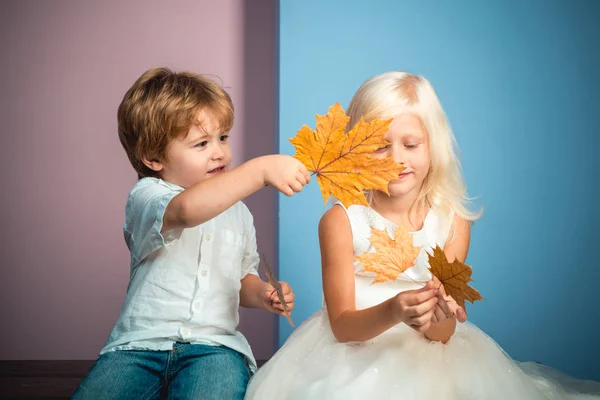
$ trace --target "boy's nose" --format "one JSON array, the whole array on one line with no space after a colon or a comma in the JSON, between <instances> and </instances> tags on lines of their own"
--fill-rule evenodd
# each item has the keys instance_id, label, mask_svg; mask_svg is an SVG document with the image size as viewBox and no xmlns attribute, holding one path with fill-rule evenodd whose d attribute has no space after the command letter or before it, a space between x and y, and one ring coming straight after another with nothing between
<instances>
[{"instance_id":1,"label":"boy's nose","mask_svg":"<svg viewBox=\"0 0 600 400\"><path fill-rule=\"evenodd\" d=\"M224 157L225 153L222 147L223 146L218 145L214 150L212 155L213 159L221 159Z\"/></svg>"}]
</instances>

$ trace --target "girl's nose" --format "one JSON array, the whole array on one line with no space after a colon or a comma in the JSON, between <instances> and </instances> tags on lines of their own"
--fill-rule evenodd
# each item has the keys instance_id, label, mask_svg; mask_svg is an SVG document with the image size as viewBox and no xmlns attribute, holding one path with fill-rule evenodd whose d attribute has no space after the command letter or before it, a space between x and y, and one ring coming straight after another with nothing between
<instances>
[{"instance_id":1,"label":"girl's nose","mask_svg":"<svg viewBox=\"0 0 600 400\"><path fill-rule=\"evenodd\" d=\"M403 163L404 161L404 157L403 146L399 146L395 145L393 146L392 147L392 159L397 163Z\"/></svg>"}]
</instances>

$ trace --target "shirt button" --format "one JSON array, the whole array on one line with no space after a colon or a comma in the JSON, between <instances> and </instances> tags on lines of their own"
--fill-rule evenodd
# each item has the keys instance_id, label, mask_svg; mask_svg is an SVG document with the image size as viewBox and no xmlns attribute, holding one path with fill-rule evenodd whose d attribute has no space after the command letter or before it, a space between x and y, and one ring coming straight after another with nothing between
<instances>
[{"instance_id":1,"label":"shirt button","mask_svg":"<svg viewBox=\"0 0 600 400\"><path fill-rule=\"evenodd\" d=\"M200 301L196 301L194 304L195 309L199 310L201 307L202 303Z\"/></svg>"},{"instance_id":2,"label":"shirt button","mask_svg":"<svg viewBox=\"0 0 600 400\"><path fill-rule=\"evenodd\" d=\"M206 277L208 274L209 273L205 270L203 270L202 269L201 274L202 277Z\"/></svg>"},{"instance_id":3,"label":"shirt button","mask_svg":"<svg viewBox=\"0 0 600 400\"><path fill-rule=\"evenodd\" d=\"M188 335L189 331L187 328L183 328L182 330L182 334L184 335Z\"/></svg>"},{"instance_id":4,"label":"shirt button","mask_svg":"<svg viewBox=\"0 0 600 400\"><path fill-rule=\"evenodd\" d=\"M211 239L210 233L209 235L208 233L205 237L206 241L210 241Z\"/></svg>"}]
</instances>

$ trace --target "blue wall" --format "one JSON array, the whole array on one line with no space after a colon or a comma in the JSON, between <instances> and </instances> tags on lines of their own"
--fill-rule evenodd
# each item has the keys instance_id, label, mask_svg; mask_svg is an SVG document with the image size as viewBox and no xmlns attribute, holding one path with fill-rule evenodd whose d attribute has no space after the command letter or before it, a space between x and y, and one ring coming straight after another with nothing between
<instances>
[{"instance_id":1,"label":"blue wall","mask_svg":"<svg viewBox=\"0 0 600 400\"><path fill-rule=\"evenodd\" d=\"M484 217L474 225L468 263L474 267L475 285L486 299L469 308L470 318L517 360L535 360L581 377L600 379L599 303L600 267L595 247L600 240L600 160L600 28L600 1L457 2L439 1L280 1L280 35L279 152L295 154L289 140L304 123L315 126L315 113L323 114L337 100L346 108L353 93L367 77L390 70L401 69L426 76L433 83L451 122L461 148L462 164L470 195L479 197L474 204L486 206ZM325 208L315 179L299 196L279 198L279 261L281 278L293 284L297 297L294 321L299 324L321 306L321 284L317 224ZM280 345L292 331L284 319L280 319Z\"/></svg>"}]
</instances>

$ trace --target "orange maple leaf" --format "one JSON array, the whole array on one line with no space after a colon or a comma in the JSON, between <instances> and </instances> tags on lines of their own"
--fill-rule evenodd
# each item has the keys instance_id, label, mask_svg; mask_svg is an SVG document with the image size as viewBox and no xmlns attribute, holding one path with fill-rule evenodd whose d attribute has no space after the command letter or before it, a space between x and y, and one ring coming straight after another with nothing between
<instances>
[{"instance_id":1,"label":"orange maple leaf","mask_svg":"<svg viewBox=\"0 0 600 400\"><path fill-rule=\"evenodd\" d=\"M371 227L371 236L370 240L376 251L375 253L365 253L355 258L364 265L364 270L368 272L373 272L377 275L372 283L378 283L396 279L402 273L413 265L422 247L413 247L413 236L401 225L394 233L394 239L390 238L386 230L379 230Z\"/></svg>"},{"instance_id":2,"label":"orange maple leaf","mask_svg":"<svg viewBox=\"0 0 600 400\"><path fill-rule=\"evenodd\" d=\"M437 246L433 250L433 255L428 253L430 266L429 270L442 283L447 294L453 297L456 302L464 309L466 299L472 303L477 300L483 299L478 291L467 284L471 281L472 267L455 260L451 263L447 260L446 256L441 247Z\"/></svg>"},{"instance_id":3,"label":"orange maple leaf","mask_svg":"<svg viewBox=\"0 0 600 400\"><path fill-rule=\"evenodd\" d=\"M368 123L362 119L346 134L345 129L349 119L345 114L340 104L337 103L330 107L328 113L324 116L316 116L316 130L313 131L309 126L303 125L295 137L289 140L296 148L295 157L303 163L309 171L315 173L325 202L333 195L347 207L353 204L368 205L363 190L378 190L388 193L388 184L391 180L396 179L404 167L396 163L390 158L379 159L372 157L373 152L379 148L388 144L384 137L392 120L384 120L376 119Z\"/></svg>"}]
</instances>

